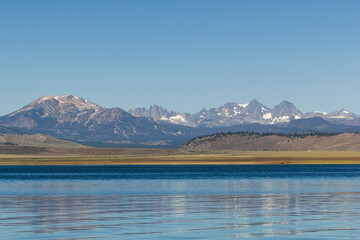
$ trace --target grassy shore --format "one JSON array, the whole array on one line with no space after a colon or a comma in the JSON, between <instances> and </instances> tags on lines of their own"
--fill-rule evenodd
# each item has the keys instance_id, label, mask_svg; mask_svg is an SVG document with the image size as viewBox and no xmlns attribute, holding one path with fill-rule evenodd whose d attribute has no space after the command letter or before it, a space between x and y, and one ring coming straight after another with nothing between
<instances>
[{"instance_id":1,"label":"grassy shore","mask_svg":"<svg viewBox=\"0 0 360 240\"><path fill-rule=\"evenodd\" d=\"M0 154L0 165L196 165L207 164L211 165L230 164L320 164L360 164L360 152L340 151L315 151L311 152L305 151L286 151L282 152L262 151L242 151L202 153L179 151L175 151L166 154L153 152L150 154L114 155L75 155L77 154L53 155L46 154L30 155Z\"/></svg>"}]
</instances>

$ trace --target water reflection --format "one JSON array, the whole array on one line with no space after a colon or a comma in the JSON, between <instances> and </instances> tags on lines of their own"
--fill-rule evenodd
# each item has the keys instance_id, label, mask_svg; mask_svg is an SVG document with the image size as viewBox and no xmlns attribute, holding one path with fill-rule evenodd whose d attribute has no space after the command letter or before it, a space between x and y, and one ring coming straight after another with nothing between
<instances>
[{"instance_id":1,"label":"water reflection","mask_svg":"<svg viewBox=\"0 0 360 240\"><path fill-rule=\"evenodd\" d=\"M141 181L109 181L94 184L98 186L110 185L100 195L76 194L79 189L90 182L68 182L54 181L51 186L58 189L55 196L46 194L50 189L38 189L39 194L42 190L45 195L2 195L0 199L0 239L9 239L41 239L121 238L128 239L158 238L162 239L187 238L205 239L262 238L270 239L307 238L328 238L341 239L355 237L360 229L360 194L357 187L358 179L344 181L344 188L354 191L342 192L325 191L333 189L333 182L322 182L319 193L308 191L308 182L286 180L261 182L211 181L219 192L215 194L209 181L188 181L164 180L153 182L153 190L145 191L145 187L149 187L148 183ZM129 194L130 189L140 189L141 194ZM59 195L63 192L72 192L72 195ZM124 189L113 194L112 189ZM257 193L252 193L253 187L257 188ZM198 187L200 194L193 194ZM203 194L207 188L210 194ZM166 191L172 194L158 194ZM26 182L25 187L32 183ZM288 190L298 189L292 192Z\"/></svg>"}]
</instances>

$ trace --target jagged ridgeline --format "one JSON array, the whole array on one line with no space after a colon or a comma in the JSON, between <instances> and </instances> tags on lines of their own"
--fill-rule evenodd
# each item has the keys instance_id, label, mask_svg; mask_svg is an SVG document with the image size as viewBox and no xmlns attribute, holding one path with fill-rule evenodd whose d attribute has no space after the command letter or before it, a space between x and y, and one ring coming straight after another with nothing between
<instances>
[{"instance_id":1,"label":"jagged ridgeline","mask_svg":"<svg viewBox=\"0 0 360 240\"><path fill-rule=\"evenodd\" d=\"M194 138L184 143L182 147L184 149L192 151L202 151L225 150L252 151L306 151L310 150L335 151L343 151L345 150L360 151L360 133L322 133L316 132L292 134L276 133L263 133L263 134L251 132L238 132L236 133L218 133Z\"/></svg>"},{"instance_id":2,"label":"jagged ridgeline","mask_svg":"<svg viewBox=\"0 0 360 240\"><path fill-rule=\"evenodd\" d=\"M10 114L0 117L0 125L6 128L17 128L33 134L40 133L59 138L90 142L106 143L112 146L130 146L135 147L139 146L150 147L156 146L171 147L177 147L190 136L196 136L197 134L194 128L162 122L158 122L146 117L136 117L120 108L104 108L85 99L70 95L64 96L44 96L16 111Z\"/></svg>"},{"instance_id":3,"label":"jagged ridgeline","mask_svg":"<svg viewBox=\"0 0 360 240\"><path fill-rule=\"evenodd\" d=\"M140 147L177 148L190 138L220 132L254 131L258 132L291 133L309 131L332 132L356 132L360 130L360 117L345 110L330 113L318 112L302 113L291 102L283 101L272 109L265 106L255 99L246 104L228 103L222 106L208 110L204 109L195 114L181 113L167 110L159 106L153 105L149 109L141 108L132 109L128 112L118 107L110 108L105 108L85 99L71 95L64 96L43 96L14 112L0 117L0 133L11 134L22 133L35 134L39 133L59 138L75 141L92 146L111 147Z\"/></svg>"},{"instance_id":4,"label":"jagged ridgeline","mask_svg":"<svg viewBox=\"0 0 360 240\"><path fill-rule=\"evenodd\" d=\"M320 111L314 111L306 113L303 113L295 107L295 105L287 101L283 101L272 109L266 106L254 99L248 103L242 104L233 102L225 104L217 108L203 109L195 114L181 113L174 111L170 111L160 106L154 105L147 108L133 108L128 111L135 116L140 116L152 118L154 120L158 120L180 125L202 127L217 127L234 126L242 124L256 123L264 125L275 125L290 122L291 120L304 119L316 117L320 117L330 122L337 124L343 124L351 126L360 126L360 117L343 109L342 110L328 113Z\"/></svg>"}]
</instances>

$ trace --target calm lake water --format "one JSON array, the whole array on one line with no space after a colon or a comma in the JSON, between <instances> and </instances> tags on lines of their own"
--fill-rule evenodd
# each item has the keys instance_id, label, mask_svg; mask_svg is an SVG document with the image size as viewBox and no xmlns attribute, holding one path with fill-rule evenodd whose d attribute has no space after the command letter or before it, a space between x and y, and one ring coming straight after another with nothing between
<instances>
[{"instance_id":1,"label":"calm lake water","mask_svg":"<svg viewBox=\"0 0 360 240\"><path fill-rule=\"evenodd\" d=\"M299 165L295 166L279 165L273 166L258 165L256 166L25 166L0 166L0 239L235 239L360 239L360 165Z\"/></svg>"}]
</instances>

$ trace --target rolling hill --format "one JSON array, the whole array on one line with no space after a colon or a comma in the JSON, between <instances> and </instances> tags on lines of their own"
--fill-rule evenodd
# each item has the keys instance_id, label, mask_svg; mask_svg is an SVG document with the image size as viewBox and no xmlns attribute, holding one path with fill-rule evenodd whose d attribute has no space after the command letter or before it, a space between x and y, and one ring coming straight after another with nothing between
<instances>
[{"instance_id":1,"label":"rolling hill","mask_svg":"<svg viewBox=\"0 0 360 240\"><path fill-rule=\"evenodd\" d=\"M28 135L24 134L0 134L0 145L17 146L40 147L66 148L87 148L86 146L76 143L59 139L41 134Z\"/></svg>"},{"instance_id":2,"label":"rolling hill","mask_svg":"<svg viewBox=\"0 0 360 240\"><path fill-rule=\"evenodd\" d=\"M264 134L240 132L241 133L221 133L205 136L195 138L188 141L182 146L183 149L195 151L231 150L248 151L306 151L310 150L331 151L360 151L360 133L324 134Z\"/></svg>"}]
</instances>

